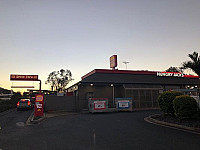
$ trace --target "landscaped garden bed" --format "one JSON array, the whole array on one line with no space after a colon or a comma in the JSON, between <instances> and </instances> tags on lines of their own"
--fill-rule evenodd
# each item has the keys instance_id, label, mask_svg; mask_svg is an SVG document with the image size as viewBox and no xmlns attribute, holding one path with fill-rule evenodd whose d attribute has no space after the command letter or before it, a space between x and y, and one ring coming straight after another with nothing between
<instances>
[{"instance_id":1,"label":"landscaped garden bed","mask_svg":"<svg viewBox=\"0 0 200 150\"><path fill-rule=\"evenodd\" d=\"M155 115L150 117L156 120L164 122L169 123L180 125L187 126L187 127L200 128L200 117L193 118L189 119L180 119L175 116L163 114L159 114L161 115Z\"/></svg>"},{"instance_id":2,"label":"landscaped garden bed","mask_svg":"<svg viewBox=\"0 0 200 150\"><path fill-rule=\"evenodd\" d=\"M160 109L163 113L164 114L154 115L149 118L151 118L162 124L162 122L166 123L166 125L177 127L184 126L184 127L188 127L196 129L200 129L200 112L198 106L197 108L197 103L194 98L191 97L187 95L183 95L182 93L174 91L166 91L159 96L158 101Z\"/></svg>"}]
</instances>

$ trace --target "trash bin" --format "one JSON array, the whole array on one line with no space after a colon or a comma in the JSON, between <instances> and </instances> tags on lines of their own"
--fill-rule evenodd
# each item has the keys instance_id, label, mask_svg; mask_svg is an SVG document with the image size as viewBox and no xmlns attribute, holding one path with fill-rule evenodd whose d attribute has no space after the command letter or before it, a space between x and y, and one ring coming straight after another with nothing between
<instances>
[{"instance_id":1,"label":"trash bin","mask_svg":"<svg viewBox=\"0 0 200 150\"><path fill-rule=\"evenodd\" d=\"M132 98L115 98L116 108L117 111L131 111L132 113Z\"/></svg>"},{"instance_id":2,"label":"trash bin","mask_svg":"<svg viewBox=\"0 0 200 150\"><path fill-rule=\"evenodd\" d=\"M93 113L98 112L107 112L108 110L108 99L106 98L89 98L88 105L89 103L89 112Z\"/></svg>"}]
</instances>

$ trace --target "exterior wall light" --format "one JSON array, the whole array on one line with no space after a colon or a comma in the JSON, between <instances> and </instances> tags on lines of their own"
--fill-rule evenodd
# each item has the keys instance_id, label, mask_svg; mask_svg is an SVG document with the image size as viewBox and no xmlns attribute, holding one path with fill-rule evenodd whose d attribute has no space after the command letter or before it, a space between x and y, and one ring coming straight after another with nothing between
<instances>
[{"instance_id":1,"label":"exterior wall light","mask_svg":"<svg viewBox=\"0 0 200 150\"><path fill-rule=\"evenodd\" d=\"M93 86L93 84L90 84L90 86Z\"/></svg>"},{"instance_id":2,"label":"exterior wall light","mask_svg":"<svg viewBox=\"0 0 200 150\"><path fill-rule=\"evenodd\" d=\"M113 87L113 84L109 85L112 87Z\"/></svg>"}]
</instances>

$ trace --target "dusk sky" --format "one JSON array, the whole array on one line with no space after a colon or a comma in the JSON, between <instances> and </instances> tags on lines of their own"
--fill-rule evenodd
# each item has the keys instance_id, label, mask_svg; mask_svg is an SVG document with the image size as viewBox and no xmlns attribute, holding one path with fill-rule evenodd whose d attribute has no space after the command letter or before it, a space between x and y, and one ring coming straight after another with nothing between
<instances>
[{"instance_id":1,"label":"dusk sky","mask_svg":"<svg viewBox=\"0 0 200 150\"><path fill-rule=\"evenodd\" d=\"M22 85L22 82L12 82L9 80L10 74L38 74L43 84L42 89L50 89L50 86L44 84L50 72L60 70L61 68L71 70L74 80L71 84L80 81L82 76L94 69L109 69L109 57L114 54L118 54L118 69L127 69L122 61L129 61L128 70L139 70L162 71L167 69L171 66L181 66L182 62L189 60L187 55L195 51L200 53L200 0L0 0L0 87L10 89L12 85ZM37 90L39 87L38 82L28 82L27 85L34 85ZM20 89L14 89L15 91Z\"/></svg>"}]
</instances>

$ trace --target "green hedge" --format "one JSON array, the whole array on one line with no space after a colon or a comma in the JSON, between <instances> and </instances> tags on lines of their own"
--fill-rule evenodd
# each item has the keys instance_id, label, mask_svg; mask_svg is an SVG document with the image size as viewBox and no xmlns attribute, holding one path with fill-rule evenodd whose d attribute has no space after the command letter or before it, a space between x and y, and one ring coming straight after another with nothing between
<instances>
[{"instance_id":1,"label":"green hedge","mask_svg":"<svg viewBox=\"0 0 200 150\"><path fill-rule=\"evenodd\" d=\"M13 106L10 100L3 100L1 101L0 102L0 112L2 112L9 109Z\"/></svg>"},{"instance_id":2,"label":"green hedge","mask_svg":"<svg viewBox=\"0 0 200 150\"><path fill-rule=\"evenodd\" d=\"M173 101L176 97L177 96L184 95L180 92L174 91L167 91L163 93L158 97L158 104L160 108L160 110L167 114L171 114L174 115L173 102Z\"/></svg>"},{"instance_id":3,"label":"green hedge","mask_svg":"<svg viewBox=\"0 0 200 150\"><path fill-rule=\"evenodd\" d=\"M195 116L197 113L197 103L194 98L191 97L186 95L181 95L183 96L178 96L175 98L173 103L174 105L175 114L178 118L183 119L191 118L195 117Z\"/></svg>"},{"instance_id":4,"label":"green hedge","mask_svg":"<svg viewBox=\"0 0 200 150\"><path fill-rule=\"evenodd\" d=\"M21 94L19 93L15 93L11 98L11 100L1 100L0 103L0 112L2 112L8 110L12 108L15 108L17 103L20 99L21 98Z\"/></svg>"}]
</instances>

